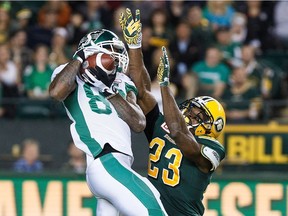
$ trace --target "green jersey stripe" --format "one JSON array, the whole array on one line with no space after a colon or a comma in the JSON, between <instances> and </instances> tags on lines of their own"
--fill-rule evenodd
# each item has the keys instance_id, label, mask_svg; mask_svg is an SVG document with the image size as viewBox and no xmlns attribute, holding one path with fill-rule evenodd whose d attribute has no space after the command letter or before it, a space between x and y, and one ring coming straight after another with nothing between
<instances>
[{"instance_id":1,"label":"green jersey stripe","mask_svg":"<svg viewBox=\"0 0 288 216\"><path fill-rule=\"evenodd\" d=\"M138 91L136 87L127 83L125 83L125 88L126 92L133 91L137 97L138 94Z\"/></svg>"},{"instance_id":2,"label":"green jersey stripe","mask_svg":"<svg viewBox=\"0 0 288 216\"><path fill-rule=\"evenodd\" d=\"M104 167L109 174L118 181L130 190L140 201L147 209L151 209L151 211L149 211L149 215L157 216L161 216L164 214L155 209L160 209L160 207L153 193L150 189L139 177L128 170L120 163L118 161L112 154L107 154L101 157L100 158L100 159ZM138 190L140 186L144 190ZM127 181L129 181L129 184L127 184Z\"/></svg>"},{"instance_id":3,"label":"green jersey stripe","mask_svg":"<svg viewBox=\"0 0 288 216\"><path fill-rule=\"evenodd\" d=\"M79 104L78 101L77 97L78 89L80 87L77 86L74 92L73 92L65 99L64 104L67 109L73 118L75 122L75 128L79 136L81 141L85 144L86 144L91 153L92 153L93 157L97 156L101 151L102 150L101 146L96 140L91 137L91 134L87 125L83 114Z\"/></svg>"}]
</instances>

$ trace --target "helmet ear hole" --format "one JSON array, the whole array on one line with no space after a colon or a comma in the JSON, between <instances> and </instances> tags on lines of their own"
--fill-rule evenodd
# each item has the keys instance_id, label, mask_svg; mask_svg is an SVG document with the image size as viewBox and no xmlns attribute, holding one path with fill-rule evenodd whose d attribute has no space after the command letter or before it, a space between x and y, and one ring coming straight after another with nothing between
<instances>
[{"instance_id":1,"label":"helmet ear hole","mask_svg":"<svg viewBox=\"0 0 288 216\"><path fill-rule=\"evenodd\" d=\"M224 127L224 120L222 118L218 118L214 123L216 131L220 133L223 129Z\"/></svg>"}]
</instances>

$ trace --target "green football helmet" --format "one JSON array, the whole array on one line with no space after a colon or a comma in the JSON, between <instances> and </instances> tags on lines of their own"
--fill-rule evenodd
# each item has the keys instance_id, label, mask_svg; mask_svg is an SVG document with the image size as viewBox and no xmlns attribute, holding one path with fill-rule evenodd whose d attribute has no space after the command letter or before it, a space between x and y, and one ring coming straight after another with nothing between
<instances>
[{"instance_id":1,"label":"green football helmet","mask_svg":"<svg viewBox=\"0 0 288 216\"><path fill-rule=\"evenodd\" d=\"M116 73L117 72L121 72L126 73L128 67L129 61L128 53L124 44L119 38L116 34L111 31L104 29L100 29L102 30L96 30L85 35L80 41L78 46L78 50L86 47L93 46L98 48L100 53L101 52L111 55L114 58L117 63Z\"/></svg>"}]
</instances>

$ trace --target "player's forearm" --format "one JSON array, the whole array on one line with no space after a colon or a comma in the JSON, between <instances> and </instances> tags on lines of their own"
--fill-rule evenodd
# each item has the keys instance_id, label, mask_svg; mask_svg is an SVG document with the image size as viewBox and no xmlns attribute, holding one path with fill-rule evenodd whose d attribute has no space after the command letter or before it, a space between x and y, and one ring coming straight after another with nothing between
<instances>
[{"instance_id":1,"label":"player's forearm","mask_svg":"<svg viewBox=\"0 0 288 216\"><path fill-rule=\"evenodd\" d=\"M181 113L175 100L173 95L168 86L161 86L161 91L163 107L164 115L165 120L170 132L170 135L175 138L181 134L184 132L182 131L188 132L188 130L184 119L182 113Z\"/></svg>"},{"instance_id":2,"label":"player's forearm","mask_svg":"<svg viewBox=\"0 0 288 216\"><path fill-rule=\"evenodd\" d=\"M140 132L144 130L146 125L146 120L144 115L139 106L135 105L137 104L134 105L125 100L118 94L108 100L113 104L113 105L117 112L120 118L128 124L132 131L133 130L135 132Z\"/></svg>"},{"instance_id":3,"label":"player's forearm","mask_svg":"<svg viewBox=\"0 0 288 216\"><path fill-rule=\"evenodd\" d=\"M71 62L67 64L64 68L55 78L52 82L49 87L49 95L53 98L59 101L62 101L75 89L76 85L76 81L75 83L76 76L81 65L80 61L76 60L72 60Z\"/></svg>"},{"instance_id":4,"label":"player's forearm","mask_svg":"<svg viewBox=\"0 0 288 216\"><path fill-rule=\"evenodd\" d=\"M164 114L165 121L169 129L170 133L170 135L175 142L176 144L181 150L185 156L186 157L193 160L199 155L200 150L200 146L196 141L193 135L189 131L187 127L186 123L180 110L179 109L177 104L172 93L167 86L162 86L161 89L162 98Z\"/></svg>"},{"instance_id":5,"label":"player's forearm","mask_svg":"<svg viewBox=\"0 0 288 216\"><path fill-rule=\"evenodd\" d=\"M150 77L144 64L142 51L141 48L137 48L139 49L130 49L129 52L129 59L130 57L129 66L129 74L131 78L135 84L138 90L138 97L140 98L144 96L146 90L150 91L151 87L151 82Z\"/></svg>"}]
</instances>

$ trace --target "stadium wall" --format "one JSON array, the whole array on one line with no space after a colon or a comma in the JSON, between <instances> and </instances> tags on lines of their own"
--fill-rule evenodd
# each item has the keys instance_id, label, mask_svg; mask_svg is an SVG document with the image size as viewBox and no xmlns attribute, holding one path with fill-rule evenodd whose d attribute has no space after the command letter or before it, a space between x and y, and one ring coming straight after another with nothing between
<instances>
[{"instance_id":1,"label":"stadium wall","mask_svg":"<svg viewBox=\"0 0 288 216\"><path fill-rule=\"evenodd\" d=\"M0 216L95 216L95 212L96 200L91 194L85 182L84 176L66 175L56 173L40 175L12 175L8 173L0 173ZM265 176L253 176L247 177L222 175L215 177L204 195L204 202L206 209L205 216L272 216L270 215L284 216L288 214L288 185L287 178L272 179Z\"/></svg>"}]
</instances>

